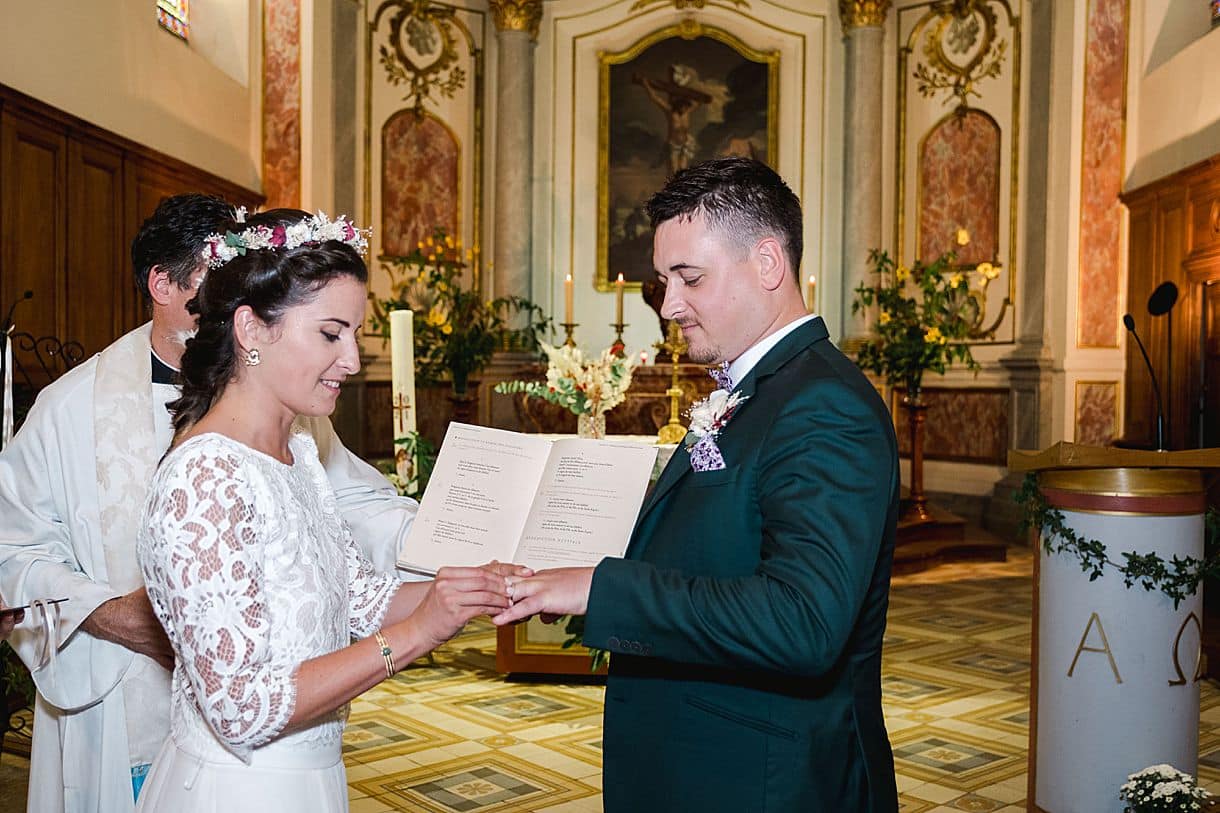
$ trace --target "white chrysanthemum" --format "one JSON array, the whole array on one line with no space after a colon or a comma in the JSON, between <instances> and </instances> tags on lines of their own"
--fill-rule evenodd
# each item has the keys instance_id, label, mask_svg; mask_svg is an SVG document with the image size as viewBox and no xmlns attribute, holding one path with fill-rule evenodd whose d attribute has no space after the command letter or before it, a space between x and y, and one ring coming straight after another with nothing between
<instances>
[{"instance_id":1,"label":"white chrysanthemum","mask_svg":"<svg viewBox=\"0 0 1220 813\"><path fill-rule=\"evenodd\" d=\"M312 230L309 221L301 221L285 228L285 246L290 249L295 248L310 241Z\"/></svg>"}]
</instances>

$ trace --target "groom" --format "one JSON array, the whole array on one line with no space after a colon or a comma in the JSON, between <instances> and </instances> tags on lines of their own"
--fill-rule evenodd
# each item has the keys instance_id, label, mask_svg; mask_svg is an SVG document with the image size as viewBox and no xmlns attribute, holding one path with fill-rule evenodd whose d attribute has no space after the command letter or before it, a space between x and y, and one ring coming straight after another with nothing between
<instances>
[{"instance_id":1,"label":"groom","mask_svg":"<svg viewBox=\"0 0 1220 813\"><path fill-rule=\"evenodd\" d=\"M692 432L666 468L638 518L626 559L606 559L596 567L543 571L514 585L516 605L495 619L502 625L536 614L587 614L583 643L613 652L605 702L603 794L607 813L678 811L890 812L898 810L892 753L881 713L880 671L899 489L895 438L886 407L866 378L829 340L823 319L806 314L797 275L803 247L800 202L779 176L757 160L716 159L678 173L647 204L655 231L653 264L666 291L662 315L681 325L693 360L726 366L730 395L693 410Z\"/></svg>"}]
</instances>

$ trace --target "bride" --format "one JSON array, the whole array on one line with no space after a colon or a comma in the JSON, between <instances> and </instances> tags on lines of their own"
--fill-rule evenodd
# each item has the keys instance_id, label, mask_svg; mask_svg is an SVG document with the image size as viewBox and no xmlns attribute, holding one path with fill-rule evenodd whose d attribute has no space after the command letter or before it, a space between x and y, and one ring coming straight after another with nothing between
<instances>
[{"instance_id":1,"label":"bride","mask_svg":"<svg viewBox=\"0 0 1220 813\"><path fill-rule=\"evenodd\" d=\"M433 582L400 584L395 575L376 573L353 543L308 433L293 431L296 417L330 415L345 378L359 370L358 335L365 313L367 270L362 258L364 236L348 222L281 208L253 216L208 241L209 270L189 308L199 315L199 327L182 360L182 397L171 404L176 438L154 478L141 523L137 548L149 596L174 648L172 732L154 762L139 799L142 811L348 810L341 741L349 701L456 634L469 619L509 607L510 578L519 570L507 565L442 569Z\"/></svg>"}]
</instances>

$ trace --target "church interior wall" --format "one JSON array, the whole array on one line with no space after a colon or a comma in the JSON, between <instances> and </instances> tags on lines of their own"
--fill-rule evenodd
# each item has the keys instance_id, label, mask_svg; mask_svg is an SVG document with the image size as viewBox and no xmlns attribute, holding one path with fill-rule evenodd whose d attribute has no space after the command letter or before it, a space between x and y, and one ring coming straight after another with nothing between
<instances>
[{"instance_id":1,"label":"church interior wall","mask_svg":"<svg viewBox=\"0 0 1220 813\"><path fill-rule=\"evenodd\" d=\"M158 26L154 4L137 0L108 3L81 3L74 0L45 0L5 11L6 18L20 16L20 25L0 24L0 82L80 118L248 188L260 189L257 146L257 71L250 70L255 6L242 0L216 0L193 7L192 41L189 46Z\"/></svg>"},{"instance_id":2,"label":"church interior wall","mask_svg":"<svg viewBox=\"0 0 1220 813\"><path fill-rule=\"evenodd\" d=\"M726 31L752 50L779 52L777 169L792 185L804 204L806 250L801 275L816 275L819 310L836 336L843 321L839 204L842 154L841 82L842 44L834 7L828 2L711 4L693 11L664 1L604 0L567 0L545 4L535 57L534 219L533 264L535 270L532 297L552 313L562 309L564 276L570 271L575 281L575 320L579 325L578 342L588 348L608 346L613 340L614 293L610 286L594 284L598 267L599 53L623 54L655 32L691 24ZM636 284L626 300L624 342L631 351L650 348L660 338L656 317L638 294Z\"/></svg>"}]
</instances>

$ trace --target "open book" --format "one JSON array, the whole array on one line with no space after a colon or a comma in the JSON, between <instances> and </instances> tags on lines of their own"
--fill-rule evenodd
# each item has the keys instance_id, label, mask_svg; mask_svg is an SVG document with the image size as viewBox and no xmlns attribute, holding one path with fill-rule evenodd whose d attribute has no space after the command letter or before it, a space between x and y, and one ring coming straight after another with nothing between
<instances>
[{"instance_id":1,"label":"open book","mask_svg":"<svg viewBox=\"0 0 1220 813\"><path fill-rule=\"evenodd\" d=\"M641 506L657 454L657 447L639 443L571 438L552 440L539 436L451 422L416 517L399 555L399 567L417 573L433 574L442 566L479 566L493 559L525 565L534 569L595 565L607 556L622 557Z\"/></svg>"}]
</instances>

